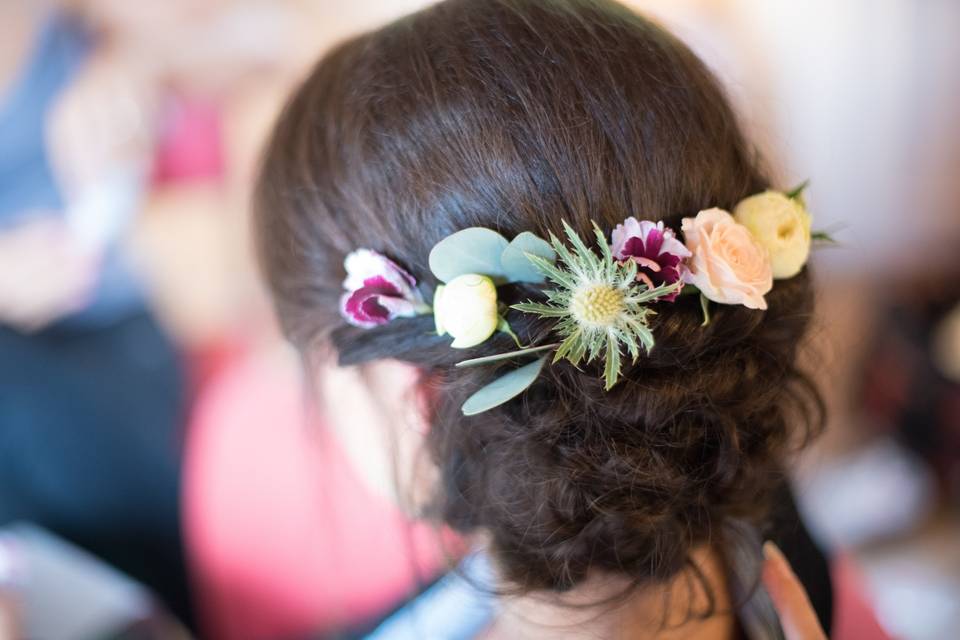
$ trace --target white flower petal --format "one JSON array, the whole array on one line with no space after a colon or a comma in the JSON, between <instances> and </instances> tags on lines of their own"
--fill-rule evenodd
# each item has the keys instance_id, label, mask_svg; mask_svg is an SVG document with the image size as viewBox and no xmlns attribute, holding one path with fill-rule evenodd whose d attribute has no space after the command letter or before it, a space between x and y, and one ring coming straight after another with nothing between
<instances>
[{"instance_id":1,"label":"white flower petal","mask_svg":"<svg viewBox=\"0 0 960 640\"><path fill-rule=\"evenodd\" d=\"M452 346L456 348L467 348L483 342L493 334L499 322L496 286L489 277L476 274L464 274L453 279L445 285L439 298L434 300L434 315L438 328L451 335L454 339Z\"/></svg>"}]
</instances>

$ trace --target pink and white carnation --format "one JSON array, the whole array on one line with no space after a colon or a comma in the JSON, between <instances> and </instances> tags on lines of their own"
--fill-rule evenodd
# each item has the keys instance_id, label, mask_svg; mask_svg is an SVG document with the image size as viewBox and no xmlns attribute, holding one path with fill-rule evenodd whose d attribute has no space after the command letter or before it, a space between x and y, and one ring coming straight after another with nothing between
<instances>
[{"instance_id":1,"label":"pink and white carnation","mask_svg":"<svg viewBox=\"0 0 960 640\"><path fill-rule=\"evenodd\" d=\"M416 287L416 281L410 274L388 258L371 249L358 249L348 254L344 261L347 276L342 285L348 291L341 298L341 314L349 324L364 328L370 328L384 324L396 317L410 317L430 311Z\"/></svg>"},{"instance_id":2,"label":"pink and white carnation","mask_svg":"<svg viewBox=\"0 0 960 640\"><path fill-rule=\"evenodd\" d=\"M673 230L665 227L663 222L639 221L633 217L629 217L612 231L612 250L616 259L622 262L633 260L638 266L637 278L645 283L649 288L683 281L686 267L683 261L692 255L686 246L677 239ZM679 295L679 290L661 299L672 301Z\"/></svg>"}]
</instances>

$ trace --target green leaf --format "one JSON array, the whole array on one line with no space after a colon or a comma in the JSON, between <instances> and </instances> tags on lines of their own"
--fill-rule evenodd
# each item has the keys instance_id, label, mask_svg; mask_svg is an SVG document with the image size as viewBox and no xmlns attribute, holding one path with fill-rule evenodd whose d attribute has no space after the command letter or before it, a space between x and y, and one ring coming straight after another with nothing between
<instances>
[{"instance_id":1,"label":"green leaf","mask_svg":"<svg viewBox=\"0 0 960 640\"><path fill-rule=\"evenodd\" d=\"M602 352L606 346L606 337L603 333L594 331L588 334L589 339L583 341L588 354L587 357L589 363L600 357Z\"/></svg>"},{"instance_id":2,"label":"green leaf","mask_svg":"<svg viewBox=\"0 0 960 640\"><path fill-rule=\"evenodd\" d=\"M645 325L641 325L641 327L636 331L648 355L651 352L655 345L655 339L652 332L649 327Z\"/></svg>"},{"instance_id":3,"label":"green leaf","mask_svg":"<svg viewBox=\"0 0 960 640\"><path fill-rule=\"evenodd\" d=\"M635 282L638 270L637 263L632 260L628 260L625 266L621 268L621 287L626 287Z\"/></svg>"},{"instance_id":4,"label":"green leaf","mask_svg":"<svg viewBox=\"0 0 960 640\"><path fill-rule=\"evenodd\" d=\"M561 221L567 237L571 244L574 248L576 256L583 263L590 266L593 269L599 267L601 263L594 252L587 248L583 241L576 232L566 221Z\"/></svg>"},{"instance_id":5,"label":"green leaf","mask_svg":"<svg viewBox=\"0 0 960 640\"><path fill-rule=\"evenodd\" d=\"M500 285L507 280L501 263L501 257L508 244L507 240L498 233L490 229L481 227L471 227L457 232L443 239L434 246L429 255L429 266L434 275L442 282L448 282L458 276L471 273L488 276Z\"/></svg>"},{"instance_id":6,"label":"green leaf","mask_svg":"<svg viewBox=\"0 0 960 640\"><path fill-rule=\"evenodd\" d=\"M710 322L709 305L709 301L707 297L701 293L700 298L700 303L703 316L704 319L701 325L703 327L707 326Z\"/></svg>"},{"instance_id":7,"label":"green leaf","mask_svg":"<svg viewBox=\"0 0 960 640\"><path fill-rule=\"evenodd\" d=\"M566 266L566 270L577 276L582 278L585 274L582 269L580 264L567 247L552 233L550 235L551 245Z\"/></svg>"},{"instance_id":8,"label":"green leaf","mask_svg":"<svg viewBox=\"0 0 960 640\"><path fill-rule=\"evenodd\" d=\"M552 263L539 256L527 253L526 257L531 264L543 274L556 283L567 288L574 288L576 283L575 277L559 268Z\"/></svg>"},{"instance_id":9,"label":"green leaf","mask_svg":"<svg viewBox=\"0 0 960 640\"><path fill-rule=\"evenodd\" d=\"M802 202L802 195L805 189L809 186L810 180L808 179L801 183L785 194L788 198L793 199L800 199Z\"/></svg>"},{"instance_id":10,"label":"green leaf","mask_svg":"<svg viewBox=\"0 0 960 640\"><path fill-rule=\"evenodd\" d=\"M632 331L618 331L617 338L625 344L632 360L634 363L639 357L639 348L636 337Z\"/></svg>"},{"instance_id":11,"label":"green leaf","mask_svg":"<svg viewBox=\"0 0 960 640\"><path fill-rule=\"evenodd\" d=\"M565 308L546 305L530 302L511 305L511 308L523 312L536 314L542 317L563 317L568 315L569 311Z\"/></svg>"},{"instance_id":12,"label":"green leaf","mask_svg":"<svg viewBox=\"0 0 960 640\"><path fill-rule=\"evenodd\" d=\"M507 359L517 358L555 348L560 343L553 343L499 354L470 359L461 361L455 364L455 367L461 368L466 367L478 366Z\"/></svg>"},{"instance_id":13,"label":"green leaf","mask_svg":"<svg viewBox=\"0 0 960 640\"><path fill-rule=\"evenodd\" d=\"M566 359L571 362L574 366L578 366L584 355L584 347L582 337L582 330L578 327L569 333L559 346L553 357L553 362L555 363L562 359Z\"/></svg>"},{"instance_id":14,"label":"green leaf","mask_svg":"<svg viewBox=\"0 0 960 640\"><path fill-rule=\"evenodd\" d=\"M621 356L618 342L612 334L607 334L607 343L604 374L605 382L605 390L611 389L617 382L620 374L621 366Z\"/></svg>"},{"instance_id":15,"label":"green leaf","mask_svg":"<svg viewBox=\"0 0 960 640\"><path fill-rule=\"evenodd\" d=\"M625 319L627 325L643 346L645 351L649 354L654 345L654 337L644 317L636 317Z\"/></svg>"},{"instance_id":16,"label":"green leaf","mask_svg":"<svg viewBox=\"0 0 960 640\"><path fill-rule=\"evenodd\" d=\"M547 300L555 306L560 306L565 308L569 308L570 301L572 294L570 290L561 288L562 289L547 289L543 290Z\"/></svg>"},{"instance_id":17,"label":"green leaf","mask_svg":"<svg viewBox=\"0 0 960 640\"><path fill-rule=\"evenodd\" d=\"M581 335L571 347L566 357L575 367L579 366L580 362L586 358L588 346L585 339Z\"/></svg>"},{"instance_id":18,"label":"green leaf","mask_svg":"<svg viewBox=\"0 0 960 640\"><path fill-rule=\"evenodd\" d=\"M831 236L829 232L825 231L815 231L811 233L811 240L815 242L825 243L830 244L838 244L838 242Z\"/></svg>"},{"instance_id":19,"label":"green leaf","mask_svg":"<svg viewBox=\"0 0 960 640\"><path fill-rule=\"evenodd\" d=\"M594 220L592 221L593 228L597 239L597 245L601 250L604 261L608 263L613 263L613 258L610 247L607 241L606 236Z\"/></svg>"},{"instance_id":20,"label":"green leaf","mask_svg":"<svg viewBox=\"0 0 960 640\"><path fill-rule=\"evenodd\" d=\"M648 289L636 295L631 296L631 301L638 303L642 303L654 300L674 292L684 285L679 281L674 283L661 285L653 289Z\"/></svg>"},{"instance_id":21,"label":"green leaf","mask_svg":"<svg viewBox=\"0 0 960 640\"><path fill-rule=\"evenodd\" d=\"M548 242L530 232L522 232L513 239L502 252L500 260L504 274L510 282L520 282L539 283L544 281L544 272L528 257L535 256L552 265L556 260L556 254Z\"/></svg>"},{"instance_id":22,"label":"green leaf","mask_svg":"<svg viewBox=\"0 0 960 640\"><path fill-rule=\"evenodd\" d=\"M514 370L498 378L471 395L462 406L463 415L469 416L478 414L500 405L516 397L528 388L537 379L547 359L545 355L535 361Z\"/></svg>"}]
</instances>

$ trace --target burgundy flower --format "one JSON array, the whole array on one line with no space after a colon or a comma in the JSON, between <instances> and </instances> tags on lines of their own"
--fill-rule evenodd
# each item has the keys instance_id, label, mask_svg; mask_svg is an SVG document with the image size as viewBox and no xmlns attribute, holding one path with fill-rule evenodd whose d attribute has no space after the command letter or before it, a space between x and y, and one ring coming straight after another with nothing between
<instances>
[{"instance_id":1,"label":"burgundy flower","mask_svg":"<svg viewBox=\"0 0 960 640\"><path fill-rule=\"evenodd\" d=\"M692 256L691 252L676 238L673 229L665 228L663 222L639 221L632 216L615 228L612 234L613 255L620 261L632 260L638 264L638 278L651 288L665 284L681 282L685 267L683 260ZM679 290L662 298L668 301L676 300Z\"/></svg>"},{"instance_id":2,"label":"burgundy flower","mask_svg":"<svg viewBox=\"0 0 960 640\"><path fill-rule=\"evenodd\" d=\"M396 317L408 317L430 311L416 287L416 281L411 275L383 255L368 249L359 249L350 253L343 262L348 275L343 284L347 292L341 297L341 314L352 325L369 328L384 324Z\"/></svg>"}]
</instances>

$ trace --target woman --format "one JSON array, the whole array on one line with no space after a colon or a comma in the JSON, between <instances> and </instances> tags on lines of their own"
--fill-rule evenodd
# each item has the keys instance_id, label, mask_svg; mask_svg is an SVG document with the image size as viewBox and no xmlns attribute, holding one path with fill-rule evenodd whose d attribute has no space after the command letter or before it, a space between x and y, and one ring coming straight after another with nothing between
<instances>
[{"instance_id":1,"label":"woman","mask_svg":"<svg viewBox=\"0 0 960 640\"><path fill-rule=\"evenodd\" d=\"M373 637L687 637L691 638L778 637L782 626L794 639L823 637L816 618L778 553L773 552L760 590L760 535L778 538L801 570L821 622L830 622L830 588L823 561L800 526L781 472L790 452L820 428L823 413L817 390L796 362L812 312L812 289L805 263L810 225L787 226L781 232L806 244L802 257L769 254L757 235L724 211L771 187L713 76L684 45L655 25L613 3L590 0L450 0L345 43L326 56L298 90L280 119L265 158L256 201L259 252L282 326L317 374L329 423L371 481L415 510L462 533L482 551L462 568L475 593L496 593L496 607L467 615L470 601L429 593L382 625ZM506 253L485 263L484 248L527 233L515 259L534 253L532 276L508 274ZM574 280L587 273L628 274L603 295ZM504 358L519 343L554 355L529 362L532 352ZM578 339L610 321L602 343L580 343ZM801 210L797 193L768 196ZM566 228L568 241L543 242ZM710 262L733 241L724 263ZM456 366L480 357L487 366ZM596 227L600 248L589 250Z\"/></svg>"},{"instance_id":2,"label":"woman","mask_svg":"<svg viewBox=\"0 0 960 640\"><path fill-rule=\"evenodd\" d=\"M82 546L153 588L183 619L190 619L190 608L179 528L179 443L185 400L179 355L150 312L138 279L116 246L125 228L140 208L151 151L149 131L144 122L150 102L116 60L101 51L102 40L76 11L59 3L16 1L0 5L4 50L0 102L0 526L23 520L34 522Z\"/></svg>"}]
</instances>

